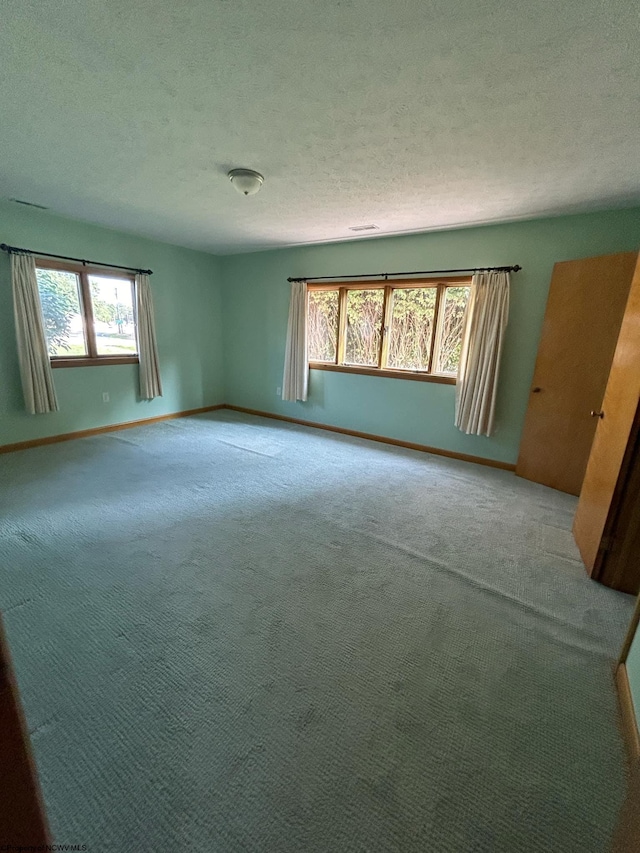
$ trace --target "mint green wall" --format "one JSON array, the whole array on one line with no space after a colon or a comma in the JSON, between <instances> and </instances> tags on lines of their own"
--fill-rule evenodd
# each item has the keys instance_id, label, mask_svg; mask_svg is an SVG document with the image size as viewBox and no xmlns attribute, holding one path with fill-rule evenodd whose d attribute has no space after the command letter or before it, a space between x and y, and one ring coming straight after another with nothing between
<instances>
[{"instance_id":1,"label":"mint green wall","mask_svg":"<svg viewBox=\"0 0 640 853\"><path fill-rule=\"evenodd\" d=\"M16 353L8 258L0 253L0 445L225 402L509 462L515 462L552 267L555 261L640 248L640 208L432 233L271 251L220 258L0 202L0 241L31 248L126 265L152 268L158 340L165 396L149 403L137 400L137 366L59 369L53 372L62 411L51 415L29 416L23 410ZM281 383L289 294L288 275L324 275L500 264L521 263L525 269L513 277L511 310L498 403L498 428L493 438L465 436L453 427L455 387L414 381L311 371L310 398L306 403L284 403L275 393ZM109 391L110 403L102 403L102 391Z\"/></svg>"},{"instance_id":2,"label":"mint green wall","mask_svg":"<svg viewBox=\"0 0 640 853\"><path fill-rule=\"evenodd\" d=\"M627 673L630 685L635 711L636 719L640 726L640 630L637 630L626 660Z\"/></svg>"},{"instance_id":3,"label":"mint green wall","mask_svg":"<svg viewBox=\"0 0 640 853\"><path fill-rule=\"evenodd\" d=\"M261 252L222 258L225 371L225 400L229 403L508 462L516 461L552 268L556 261L640 248L640 208L439 232ZM281 385L289 296L288 276L334 275L513 264L520 263L524 269L513 277L510 319L505 346L497 411L498 427L492 438L466 436L453 427L455 387L430 383L318 371L310 372L310 399L305 403L286 403L277 397L276 388Z\"/></svg>"},{"instance_id":4,"label":"mint green wall","mask_svg":"<svg viewBox=\"0 0 640 853\"><path fill-rule=\"evenodd\" d=\"M16 352L8 255L0 252L0 445L149 417L223 402L221 331L221 302L219 260L213 256L59 217L46 212L25 209L10 203L0 203L0 242L105 262L153 269L152 284L164 396L153 401L139 401L137 397L138 365L58 369L53 373L60 406L60 412L43 415L29 415L24 411ZM110 403L102 403L102 391L109 391Z\"/></svg>"}]
</instances>

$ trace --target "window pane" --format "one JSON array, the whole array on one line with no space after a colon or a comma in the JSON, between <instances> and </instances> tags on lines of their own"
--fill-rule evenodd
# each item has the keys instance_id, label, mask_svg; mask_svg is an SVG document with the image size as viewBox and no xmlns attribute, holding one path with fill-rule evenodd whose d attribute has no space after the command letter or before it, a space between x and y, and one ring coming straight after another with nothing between
<instances>
[{"instance_id":1,"label":"window pane","mask_svg":"<svg viewBox=\"0 0 640 853\"><path fill-rule=\"evenodd\" d=\"M38 268L36 272L44 320L49 356L86 356L88 352L85 338L80 299L79 277L74 273L64 271Z\"/></svg>"},{"instance_id":2,"label":"window pane","mask_svg":"<svg viewBox=\"0 0 640 853\"><path fill-rule=\"evenodd\" d=\"M372 366L378 366L383 314L384 290L380 288L369 290L348 290L347 295L347 334L345 356L345 363Z\"/></svg>"},{"instance_id":3,"label":"window pane","mask_svg":"<svg viewBox=\"0 0 640 853\"><path fill-rule=\"evenodd\" d=\"M310 361L329 362L335 362L337 351L338 317L339 295L338 290L328 291L319 291L309 291L308 310L308 348Z\"/></svg>"},{"instance_id":4,"label":"window pane","mask_svg":"<svg viewBox=\"0 0 640 853\"><path fill-rule=\"evenodd\" d=\"M388 366L392 368L428 371L430 350L433 331L435 306L437 289L433 287L421 288L399 289L393 290L393 305L388 354Z\"/></svg>"},{"instance_id":5,"label":"window pane","mask_svg":"<svg viewBox=\"0 0 640 853\"><path fill-rule=\"evenodd\" d=\"M127 356L137 353L134 319L133 300L133 286L130 280L104 276L89 275L89 282L93 311L97 350L98 355L118 355Z\"/></svg>"},{"instance_id":6,"label":"window pane","mask_svg":"<svg viewBox=\"0 0 640 853\"><path fill-rule=\"evenodd\" d=\"M444 297L444 305L441 316L441 327L439 337L439 343L436 354L434 372L456 374L460 358L462 334L464 315L469 295L470 287L446 287Z\"/></svg>"}]
</instances>

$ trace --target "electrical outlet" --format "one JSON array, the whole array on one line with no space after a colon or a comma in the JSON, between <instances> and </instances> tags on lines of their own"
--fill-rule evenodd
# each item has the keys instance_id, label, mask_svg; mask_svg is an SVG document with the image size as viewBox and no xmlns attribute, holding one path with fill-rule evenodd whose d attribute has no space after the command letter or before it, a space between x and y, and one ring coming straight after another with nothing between
<instances>
[{"instance_id":1,"label":"electrical outlet","mask_svg":"<svg viewBox=\"0 0 640 853\"><path fill-rule=\"evenodd\" d=\"M277 396L281 396L281 388L279 385L276 390L276 392Z\"/></svg>"},{"instance_id":2,"label":"electrical outlet","mask_svg":"<svg viewBox=\"0 0 640 853\"><path fill-rule=\"evenodd\" d=\"M109 392L103 392L102 397L103 403L108 403L110 399L109 394Z\"/></svg>"}]
</instances>

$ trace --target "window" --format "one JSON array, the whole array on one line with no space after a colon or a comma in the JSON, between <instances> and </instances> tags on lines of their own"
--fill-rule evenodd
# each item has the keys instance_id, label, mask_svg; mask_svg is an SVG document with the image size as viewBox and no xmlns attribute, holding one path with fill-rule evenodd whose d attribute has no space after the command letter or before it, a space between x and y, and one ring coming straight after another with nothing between
<instances>
[{"instance_id":1,"label":"window","mask_svg":"<svg viewBox=\"0 0 640 853\"><path fill-rule=\"evenodd\" d=\"M49 355L53 367L83 366L99 364L113 364L134 363L138 361L134 309L134 277L126 272L105 270L41 260L36 269Z\"/></svg>"},{"instance_id":2,"label":"window","mask_svg":"<svg viewBox=\"0 0 640 853\"><path fill-rule=\"evenodd\" d=\"M470 290L470 278L395 282L343 283L335 285L308 285L308 343L311 368L366 373L454 383L460 357L464 315Z\"/></svg>"}]
</instances>

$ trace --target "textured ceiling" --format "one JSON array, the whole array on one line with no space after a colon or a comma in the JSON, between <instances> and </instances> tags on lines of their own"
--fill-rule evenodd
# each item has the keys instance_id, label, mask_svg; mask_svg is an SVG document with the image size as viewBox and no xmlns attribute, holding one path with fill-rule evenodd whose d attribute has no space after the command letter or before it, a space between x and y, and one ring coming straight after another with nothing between
<instances>
[{"instance_id":1,"label":"textured ceiling","mask_svg":"<svg viewBox=\"0 0 640 853\"><path fill-rule=\"evenodd\" d=\"M223 254L273 246L355 238L348 226L376 223L380 235L631 204L640 200L640 8L631 0L390 0L77 0L3 0L1 38L0 194L42 204L61 214ZM232 167L251 167L265 174L265 185L257 197L239 197L224 175Z\"/></svg>"}]
</instances>

